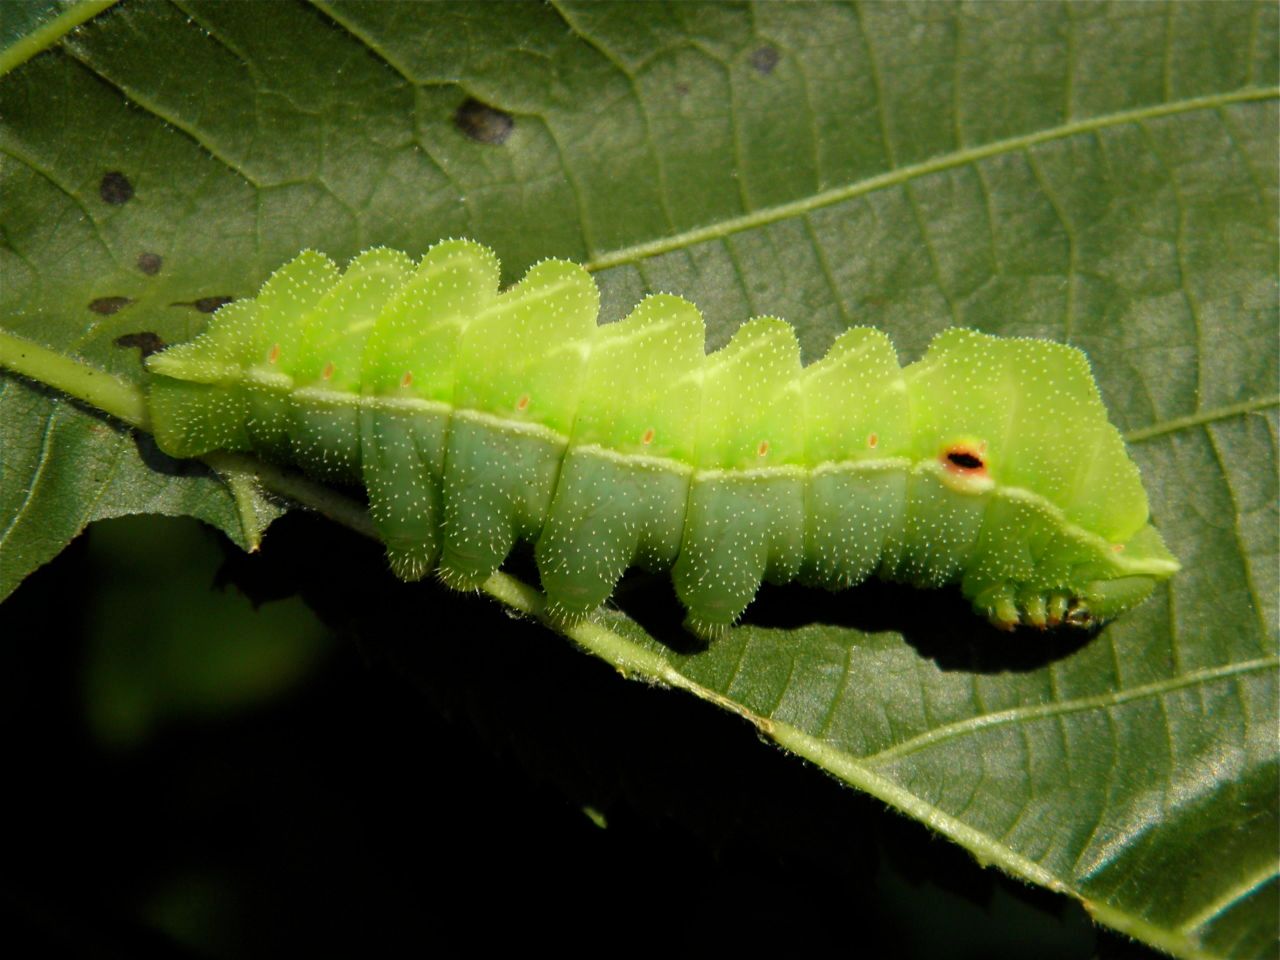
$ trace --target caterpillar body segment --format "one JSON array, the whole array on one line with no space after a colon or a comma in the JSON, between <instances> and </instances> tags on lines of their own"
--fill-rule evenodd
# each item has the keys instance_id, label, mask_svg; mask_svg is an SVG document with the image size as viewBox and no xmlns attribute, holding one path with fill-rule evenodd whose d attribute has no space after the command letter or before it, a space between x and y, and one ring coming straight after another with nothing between
<instances>
[{"instance_id":1,"label":"caterpillar body segment","mask_svg":"<svg viewBox=\"0 0 1280 960\"><path fill-rule=\"evenodd\" d=\"M1179 567L1152 526L1137 469L1107 416L1083 353L1065 345L952 329L938 336L919 362L901 368L887 335L864 327L845 331L821 360L804 368L793 329L777 318L751 319L723 349L706 355L703 321L695 306L669 294L649 297L620 322L598 326L599 292L586 270L565 261L543 260L514 287L500 292L497 258L478 242L451 239L435 246L418 262L385 247L366 251L341 270L319 253L307 250L272 274L257 297L219 309L204 335L149 357L151 414L160 448L180 458L220 449L251 450L335 482L363 484L394 572L410 580L436 569L452 586L474 587L496 570L519 539L533 543L543 586L558 616L582 617L606 600L629 565L669 570L695 630L712 635L739 617L763 581L799 580L836 589L876 575L929 587L957 582L978 611L1000 626L1092 625L1139 602Z\"/></svg>"}]
</instances>

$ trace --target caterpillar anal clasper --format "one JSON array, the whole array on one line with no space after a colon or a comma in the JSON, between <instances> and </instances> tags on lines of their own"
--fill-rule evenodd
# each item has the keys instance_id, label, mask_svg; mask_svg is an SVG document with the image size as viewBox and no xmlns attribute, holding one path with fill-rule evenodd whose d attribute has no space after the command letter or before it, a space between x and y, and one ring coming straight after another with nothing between
<instances>
[{"instance_id":1,"label":"caterpillar anal clasper","mask_svg":"<svg viewBox=\"0 0 1280 960\"><path fill-rule=\"evenodd\" d=\"M719 350L707 355L703 320L693 304L665 293L647 298L620 322L599 325L597 286L582 266L545 260L503 292L493 251L471 240L447 240L417 261L385 247L366 251L343 271L321 254L307 250L273 273L256 297L223 306L200 337L148 357L151 414L160 448L181 458L223 449L252 451L334 482L362 484L394 572L410 580L434 570L451 586L473 587L495 572L518 540L530 541L554 615L583 617L605 602L628 566L669 569L693 630L712 636L738 619L765 579L843 588L874 575L931 587L956 582L978 611L998 625L1092 625L1139 602L1179 567L1151 523L1139 473L1106 413L1083 353L1062 344L951 329L936 337L923 359L902 368L888 336L869 327L846 330L819 361L803 367L793 329L775 317L752 318Z\"/></svg>"}]
</instances>

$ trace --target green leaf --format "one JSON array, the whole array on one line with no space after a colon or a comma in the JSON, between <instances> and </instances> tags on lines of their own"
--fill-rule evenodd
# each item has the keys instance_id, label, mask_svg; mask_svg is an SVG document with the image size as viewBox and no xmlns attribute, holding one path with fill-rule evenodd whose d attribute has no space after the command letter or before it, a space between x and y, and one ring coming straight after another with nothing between
<instances>
[{"instance_id":1,"label":"green leaf","mask_svg":"<svg viewBox=\"0 0 1280 960\"><path fill-rule=\"evenodd\" d=\"M273 268L306 245L344 259L375 243L419 251L445 235L470 235L498 249L508 281L543 256L578 258L596 270L610 320L651 290L676 291L700 304L717 346L751 313L788 317L812 361L850 324L887 329L907 360L948 324L1073 342L1089 354L1108 408L1132 441L1160 528L1185 569L1161 594L1074 652L1019 635L1029 652L999 646L966 616L919 618L907 607L935 602L925 593L851 612L804 594L817 613L741 630L705 651L679 655L621 613L571 632L574 639L633 674L692 690L748 717L778 742L1027 880L1080 897L1098 919L1179 956L1268 957L1277 941L1277 388L1277 6L1267 3L729 6L127 3L100 14L0 78L2 321L8 331L138 383L138 350L114 345L121 335L151 333L168 342L193 336L218 298L248 295ZM12 376L0 391L0 591L6 591L95 517L140 511L191 512L250 544L261 524L216 474L167 462L116 424ZM536 613L538 597L500 577L490 591Z\"/></svg>"}]
</instances>

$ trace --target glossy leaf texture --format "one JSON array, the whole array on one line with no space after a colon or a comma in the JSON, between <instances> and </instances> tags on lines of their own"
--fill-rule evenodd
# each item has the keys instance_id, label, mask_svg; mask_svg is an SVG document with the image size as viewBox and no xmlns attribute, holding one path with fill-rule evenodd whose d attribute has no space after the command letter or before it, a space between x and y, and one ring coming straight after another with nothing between
<instances>
[{"instance_id":1,"label":"glossy leaf texture","mask_svg":"<svg viewBox=\"0 0 1280 960\"><path fill-rule=\"evenodd\" d=\"M776 314L794 323L809 361L854 323L884 328L908 361L947 325L1067 341L1088 352L1106 402L1142 469L1156 521L1185 570L1154 598L1086 643L1066 650L1033 634L1002 643L962 616L922 618L892 602L801 594L786 618L747 625L708 649L679 654L622 612L592 650L638 675L689 688L753 719L766 734L1015 874L1082 899L1098 919L1180 956L1271 956L1277 936L1277 330L1277 6L1267 3L682 5L467 5L121 2L12 63L0 82L0 188L5 198L0 326L140 383L138 333L186 340L220 301L251 294L272 269L306 246L343 260L376 243L418 252L445 236L472 236L498 250L507 282L549 255L586 262L604 289L604 319L617 319L648 291L673 291L699 304L718 347L749 314ZM0 380L0 591L8 591L96 517L132 512L191 513L251 545L276 506L207 470L165 460L142 439L26 380Z\"/></svg>"}]
</instances>

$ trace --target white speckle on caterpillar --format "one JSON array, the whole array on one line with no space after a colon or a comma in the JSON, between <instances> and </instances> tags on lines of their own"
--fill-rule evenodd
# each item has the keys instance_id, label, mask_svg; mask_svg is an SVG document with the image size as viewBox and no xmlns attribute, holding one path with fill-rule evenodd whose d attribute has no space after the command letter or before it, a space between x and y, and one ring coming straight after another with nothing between
<instances>
[{"instance_id":1,"label":"white speckle on caterpillar","mask_svg":"<svg viewBox=\"0 0 1280 960\"><path fill-rule=\"evenodd\" d=\"M151 418L160 448L177 457L233 448L292 462L327 481L363 483L393 569L406 578L437 570L444 581L469 590L496 571L518 539L531 542L551 607L565 617L587 615L607 599L624 570L635 562L669 569L692 622L711 635L737 621L765 577L841 588L877 574L926 586L954 583L997 626L1093 625L1131 607L1179 568L1152 525L1139 474L1107 416L1083 353L1062 344L952 329L937 336L922 359L903 368L886 334L863 327L846 330L821 360L803 367L794 331L778 318L750 319L721 350L705 354L705 326L695 306L669 294L649 296L620 322L598 326L599 292L589 273L564 261L542 260L505 292L494 253L473 241L449 240L435 246L419 262L386 247L364 252L342 272L323 255L307 250L273 274L256 300L237 300L216 312L202 337L149 355ZM321 349L330 355L316 384L312 365ZM528 388L512 403L513 383Z\"/></svg>"}]
</instances>

